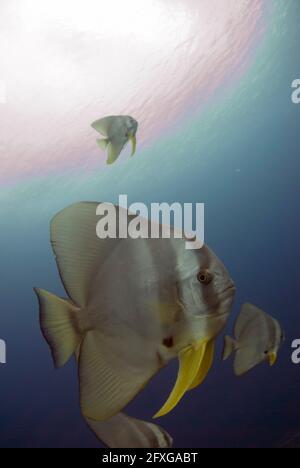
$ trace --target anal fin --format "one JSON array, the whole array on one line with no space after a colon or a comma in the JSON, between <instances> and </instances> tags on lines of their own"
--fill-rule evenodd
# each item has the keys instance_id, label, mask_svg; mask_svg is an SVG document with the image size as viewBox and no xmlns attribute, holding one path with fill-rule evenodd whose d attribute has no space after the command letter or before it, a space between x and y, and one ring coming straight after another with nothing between
<instances>
[{"instance_id":1,"label":"anal fin","mask_svg":"<svg viewBox=\"0 0 300 468\"><path fill-rule=\"evenodd\" d=\"M138 369L131 365L122 353L118 354L118 341L114 338L113 343L109 343L106 336L96 331L88 331L80 348L79 362L80 394L81 409L84 416L95 421L105 421L121 411L135 396L146 384L158 369L156 366L147 366Z\"/></svg>"}]
</instances>

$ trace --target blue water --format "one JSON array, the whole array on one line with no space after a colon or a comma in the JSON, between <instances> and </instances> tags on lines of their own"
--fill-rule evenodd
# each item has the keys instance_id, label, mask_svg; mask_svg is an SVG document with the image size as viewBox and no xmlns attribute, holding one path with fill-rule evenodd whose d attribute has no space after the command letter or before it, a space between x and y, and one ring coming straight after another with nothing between
<instances>
[{"instance_id":1,"label":"blue water","mask_svg":"<svg viewBox=\"0 0 300 468\"><path fill-rule=\"evenodd\" d=\"M39 330L38 307L32 288L36 285L64 296L49 243L49 221L56 212L71 203L81 200L117 201L119 193L127 193L130 201L205 202L206 241L227 266L237 286L237 295L229 330L242 303L249 300L279 319L286 333L286 343L281 351L277 365L271 369L266 365L259 366L242 378L233 377L232 362L222 363L220 358L221 344L220 339L215 365L204 384L186 396L173 412L161 419L160 424L173 435L176 447L264 447L279 446L287 434L300 431L300 367L291 363L291 340L300 338L299 243L300 106L291 103L291 82L300 77L299 32L300 6L298 0L286 2L285 15L273 18L267 34L255 51L250 68L238 84L225 88L203 112L186 119L176 131L162 136L153 145L130 161L116 165L99 174L82 175L74 170L1 188L0 224L1 258L0 288L1 294L0 335L7 343L7 364L0 366L0 445L4 447L99 447L99 443L84 424L79 411L77 377L74 362L69 362L61 371L54 371L48 348ZM176 370L175 363L155 378L141 395L130 405L128 412L140 418L149 419L160 408L174 381Z\"/></svg>"}]
</instances>

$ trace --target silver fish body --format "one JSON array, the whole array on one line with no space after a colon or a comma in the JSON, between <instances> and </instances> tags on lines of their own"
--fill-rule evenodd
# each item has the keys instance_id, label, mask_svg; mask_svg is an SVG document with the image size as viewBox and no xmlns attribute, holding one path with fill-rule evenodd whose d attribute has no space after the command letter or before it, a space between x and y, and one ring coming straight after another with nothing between
<instances>
[{"instance_id":1,"label":"silver fish body","mask_svg":"<svg viewBox=\"0 0 300 468\"><path fill-rule=\"evenodd\" d=\"M135 152L136 148L136 135L138 127L138 122L130 116L120 116L110 116L102 118L92 123L91 126L102 135L104 136L104 139L98 139L97 142L100 148L104 150L107 150L108 154L107 164L111 164L114 163L129 140L132 144L132 156Z\"/></svg>"},{"instance_id":2,"label":"silver fish body","mask_svg":"<svg viewBox=\"0 0 300 468\"><path fill-rule=\"evenodd\" d=\"M55 217L51 224L51 240L61 278L68 295L68 299L61 299L41 289L36 290L40 305L40 318L42 331L50 346L56 367L62 367L75 352L78 360L81 410L86 419L94 421L108 421L122 410L160 369L175 357L179 358L179 370L176 383L165 405L155 416L162 416L171 410L187 391L199 385L205 378L212 364L214 351L214 341L227 322L235 291L234 285L225 267L211 250L205 245L200 250L186 250L186 239L171 238L167 239L97 238L96 233L98 203L79 203L64 210Z\"/></svg>"},{"instance_id":3,"label":"silver fish body","mask_svg":"<svg viewBox=\"0 0 300 468\"><path fill-rule=\"evenodd\" d=\"M132 358L135 362L140 360L143 367L149 347L150 360L157 354L163 362L166 356L175 357L180 349L207 336L212 338L219 333L227 320L232 300L233 284L222 264L206 245L200 250L185 250L185 239L129 239L123 239L112 251L107 262L96 272L93 283L102 287L92 286L93 294L89 301L88 319L92 328L102 332L104 322L110 336L118 336L120 323L128 338L132 335L138 336L143 344L143 356L136 355L136 343L133 341ZM205 264L213 272L213 278L210 284L201 286L196 276ZM162 342L173 335L173 346L167 353ZM124 341L124 345L129 352L131 342L129 338L129 343Z\"/></svg>"}]
</instances>

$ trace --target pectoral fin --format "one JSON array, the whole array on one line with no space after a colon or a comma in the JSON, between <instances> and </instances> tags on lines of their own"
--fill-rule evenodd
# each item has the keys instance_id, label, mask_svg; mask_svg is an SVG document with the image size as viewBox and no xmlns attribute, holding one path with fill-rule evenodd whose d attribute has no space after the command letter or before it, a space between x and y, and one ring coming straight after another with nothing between
<instances>
[{"instance_id":1,"label":"pectoral fin","mask_svg":"<svg viewBox=\"0 0 300 468\"><path fill-rule=\"evenodd\" d=\"M182 350L179 354L179 369L177 379L174 387L168 399L161 409L154 415L154 419L167 414L177 405L187 390L189 390L196 380L202 366L206 351L207 345L207 341L203 341L198 346L194 347L191 346Z\"/></svg>"},{"instance_id":2,"label":"pectoral fin","mask_svg":"<svg viewBox=\"0 0 300 468\"><path fill-rule=\"evenodd\" d=\"M109 143L109 139L107 138L105 139L97 139L97 143L98 145L102 150L106 150L107 147Z\"/></svg>"}]
</instances>

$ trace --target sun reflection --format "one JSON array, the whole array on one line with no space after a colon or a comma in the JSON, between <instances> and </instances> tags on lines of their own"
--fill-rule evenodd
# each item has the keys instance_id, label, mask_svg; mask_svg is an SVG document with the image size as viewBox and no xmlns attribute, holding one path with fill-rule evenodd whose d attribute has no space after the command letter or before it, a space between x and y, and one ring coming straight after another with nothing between
<instances>
[{"instance_id":1,"label":"sun reflection","mask_svg":"<svg viewBox=\"0 0 300 468\"><path fill-rule=\"evenodd\" d=\"M55 27L72 30L76 32L91 33L95 35L110 38L114 36L134 36L140 40L151 43L157 42L164 46L162 39L168 35L171 40L175 30L177 35L184 35L188 30L190 25L187 20L185 8L175 0L176 8L167 0L163 1L157 0L110 0L106 1L92 0L51 0L51 2L43 2L39 0L22 0L18 7L18 14L28 31L42 30L45 26L51 28Z\"/></svg>"},{"instance_id":2,"label":"sun reflection","mask_svg":"<svg viewBox=\"0 0 300 468\"><path fill-rule=\"evenodd\" d=\"M192 112L202 109L203 105L225 81L230 79L242 63L244 71L248 53L257 33L262 15L262 0L221 0L116 0L53 0L48 2L39 0L1 0L0 29L0 51L1 61L0 78L8 84L6 104L0 106L2 131L0 137L0 150L4 147L1 170L5 178L22 174L73 166L99 164L100 155L89 123L105 115L126 113L134 116L139 122L139 151L150 141L179 121L187 108Z\"/></svg>"}]
</instances>

